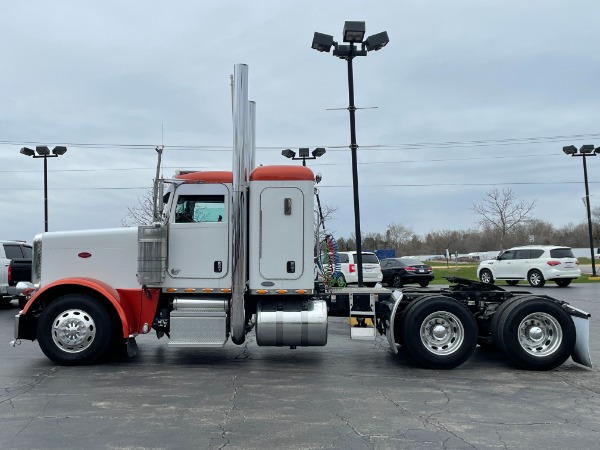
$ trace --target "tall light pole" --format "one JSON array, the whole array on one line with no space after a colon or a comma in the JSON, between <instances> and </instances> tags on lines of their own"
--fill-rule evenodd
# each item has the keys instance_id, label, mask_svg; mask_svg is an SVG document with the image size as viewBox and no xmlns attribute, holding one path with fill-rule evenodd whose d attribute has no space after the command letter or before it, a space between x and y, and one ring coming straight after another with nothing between
<instances>
[{"instance_id":1,"label":"tall light pole","mask_svg":"<svg viewBox=\"0 0 600 450\"><path fill-rule=\"evenodd\" d=\"M325 148L320 147L315 149L311 152L313 156L309 156L309 148L299 148L299 157L296 157L296 152L290 149L286 149L282 151L282 155L293 160L302 160L302 165L306 167L306 160L312 160L316 159L321 156L323 156L326 152Z\"/></svg>"},{"instance_id":2,"label":"tall light pole","mask_svg":"<svg viewBox=\"0 0 600 450\"><path fill-rule=\"evenodd\" d=\"M585 202L587 210L588 229L592 268L592 275L596 277L595 257L594 250L592 226L590 202L586 158L590 156L596 156L600 151L600 147L595 149L594 145L588 144L580 148L578 153L576 147L572 145L563 147L563 151L567 156L582 157L583 164L585 191Z\"/></svg>"},{"instance_id":3,"label":"tall light pole","mask_svg":"<svg viewBox=\"0 0 600 450\"><path fill-rule=\"evenodd\" d=\"M48 200L47 177L47 158L57 157L66 154L67 148L63 146L57 146L52 150L52 154L47 146L36 146L35 153L33 150L26 147L21 148L20 153L35 158L44 158L44 212L45 210L44 231L48 232Z\"/></svg>"},{"instance_id":4,"label":"tall light pole","mask_svg":"<svg viewBox=\"0 0 600 450\"><path fill-rule=\"evenodd\" d=\"M312 48L320 52L329 52L334 47L333 55L347 61L348 73L349 107L350 124L352 168L355 227L358 274L358 286L363 287L362 258L358 185L357 152L358 146L356 141L355 118L356 107L354 103L353 71L352 60L357 56L366 56L367 52L380 50L390 42L386 31L370 36L364 41L365 31L365 22L359 21L345 21L342 40L350 45L340 45L333 40L333 36L315 32L313 37ZM360 50L354 45L360 43Z\"/></svg>"}]
</instances>

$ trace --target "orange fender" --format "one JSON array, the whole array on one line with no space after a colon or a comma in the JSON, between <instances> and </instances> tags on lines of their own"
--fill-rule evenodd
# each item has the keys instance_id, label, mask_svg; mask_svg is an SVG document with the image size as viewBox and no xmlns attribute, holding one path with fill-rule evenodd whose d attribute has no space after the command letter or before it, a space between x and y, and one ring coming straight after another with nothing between
<instances>
[{"instance_id":1,"label":"orange fender","mask_svg":"<svg viewBox=\"0 0 600 450\"><path fill-rule=\"evenodd\" d=\"M77 292L78 288L82 287L97 293L107 300L111 305L121 321L123 337L127 338L140 332L140 320L142 313L142 296L145 295L141 289L130 289L118 290L104 282L96 279L83 277L78 279L74 277L57 280L44 286L31 297L21 314L25 315L30 311L36 309L36 305L46 299L54 297L68 293ZM158 299L158 293L154 288L151 292L152 296L151 302L155 308L145 308L147 312L143 315L153 317Z\"/></svg>"}]
</instances>

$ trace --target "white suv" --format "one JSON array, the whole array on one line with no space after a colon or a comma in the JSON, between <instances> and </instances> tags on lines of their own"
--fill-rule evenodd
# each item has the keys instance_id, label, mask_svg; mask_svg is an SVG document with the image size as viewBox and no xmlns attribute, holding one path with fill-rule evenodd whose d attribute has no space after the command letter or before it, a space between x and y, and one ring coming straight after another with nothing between
<instances>
[{"instance_id":1,"label":"white suv","mask_svg":"<svg viewBox=\"0 0 600 450\"><path fill-rule=\"evenodd\" d=\"M495 259L481 262L477 270L477 276L483 282L493 284L495 280L504 280L510 285L515 285L521 280L527 280L532 287L542 287L546 281L554 281L559 287L565 287L582 274L578 266L578 262L570 248L557 246L531 246L514 247L503 252Z\"/></svg>"}]
</instances>

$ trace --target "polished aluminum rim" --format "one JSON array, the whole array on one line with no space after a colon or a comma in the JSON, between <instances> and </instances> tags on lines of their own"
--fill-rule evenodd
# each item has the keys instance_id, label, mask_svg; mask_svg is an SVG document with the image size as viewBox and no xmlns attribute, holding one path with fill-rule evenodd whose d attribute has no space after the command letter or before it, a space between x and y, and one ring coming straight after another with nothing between
<instances>
[{"instance_id":1,"label":"polished aluminum rim","mask_svg":"<svg viewBox=\"0 0 600 450\"><path fill-rule=\"evenodd\" d=\"M556 318L546 313L538 312L527 315L521 322L518 329L518 339L521 346L526 352L534 356L543 357L554 353L562 343L563 335L562 329Z\"/></svg>"},{"instance_id":2,"label":"polished aluminum rim","mask_svg":"<svg viewBox=\"0 0 600 450\"><path fill-rule=\"evenodd\" d=\"M437 355L447 355L453 353L461 347L465 337L464 328L461 321L454 314L444 311L436 311L425 318L421 325L420 332L421 340L424 346L431 352Z\"/></svg>"},{"instance_id":3,"label":"polished aluminum rim","mask_svg":"<svg viewBox=\"0 0 600 450\"><path fill-rule=\"evenodd\" d=\"M59 348L68 353L78 353L87 349L93 343L96 333L96 328L95 323L91 316L84 311L76 309L72 309L63 312L56 317L53 322L52 333L52 337L54 342Z\"/></svg>"}]
</instances>

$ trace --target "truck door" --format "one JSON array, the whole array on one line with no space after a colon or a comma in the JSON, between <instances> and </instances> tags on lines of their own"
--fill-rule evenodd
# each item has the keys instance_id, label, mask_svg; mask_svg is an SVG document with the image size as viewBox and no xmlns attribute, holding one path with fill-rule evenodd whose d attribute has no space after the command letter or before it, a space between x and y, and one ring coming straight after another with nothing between
<instances>
[{"instance_id":1,"label":"truck door","mask_svg":"<svg viewBox=\"0 0 600 450\"><path fill-rule=\"evenodd\" d=\"M229 189L223 184L183 184L176 189L170 212L168 246L167 273L169 277L177 279L190 279L190 287L200 286L211 280L224 278L228 273L228 255L229 249L228 240L229 236L228 213Z\"/></svg>"},{"instance_id":2,"label":"truck door","mask_svg":"<svg viewBox=\"0 0 600 450\"><path fill-rule=\"evenodd\" d=\"M303 265L304 255L304 200L302 191L294 187L288 188L266 188L260 192L260 275L266 279L297 279L302 276L304 269Z\"/></svg>"}]
</instances>

